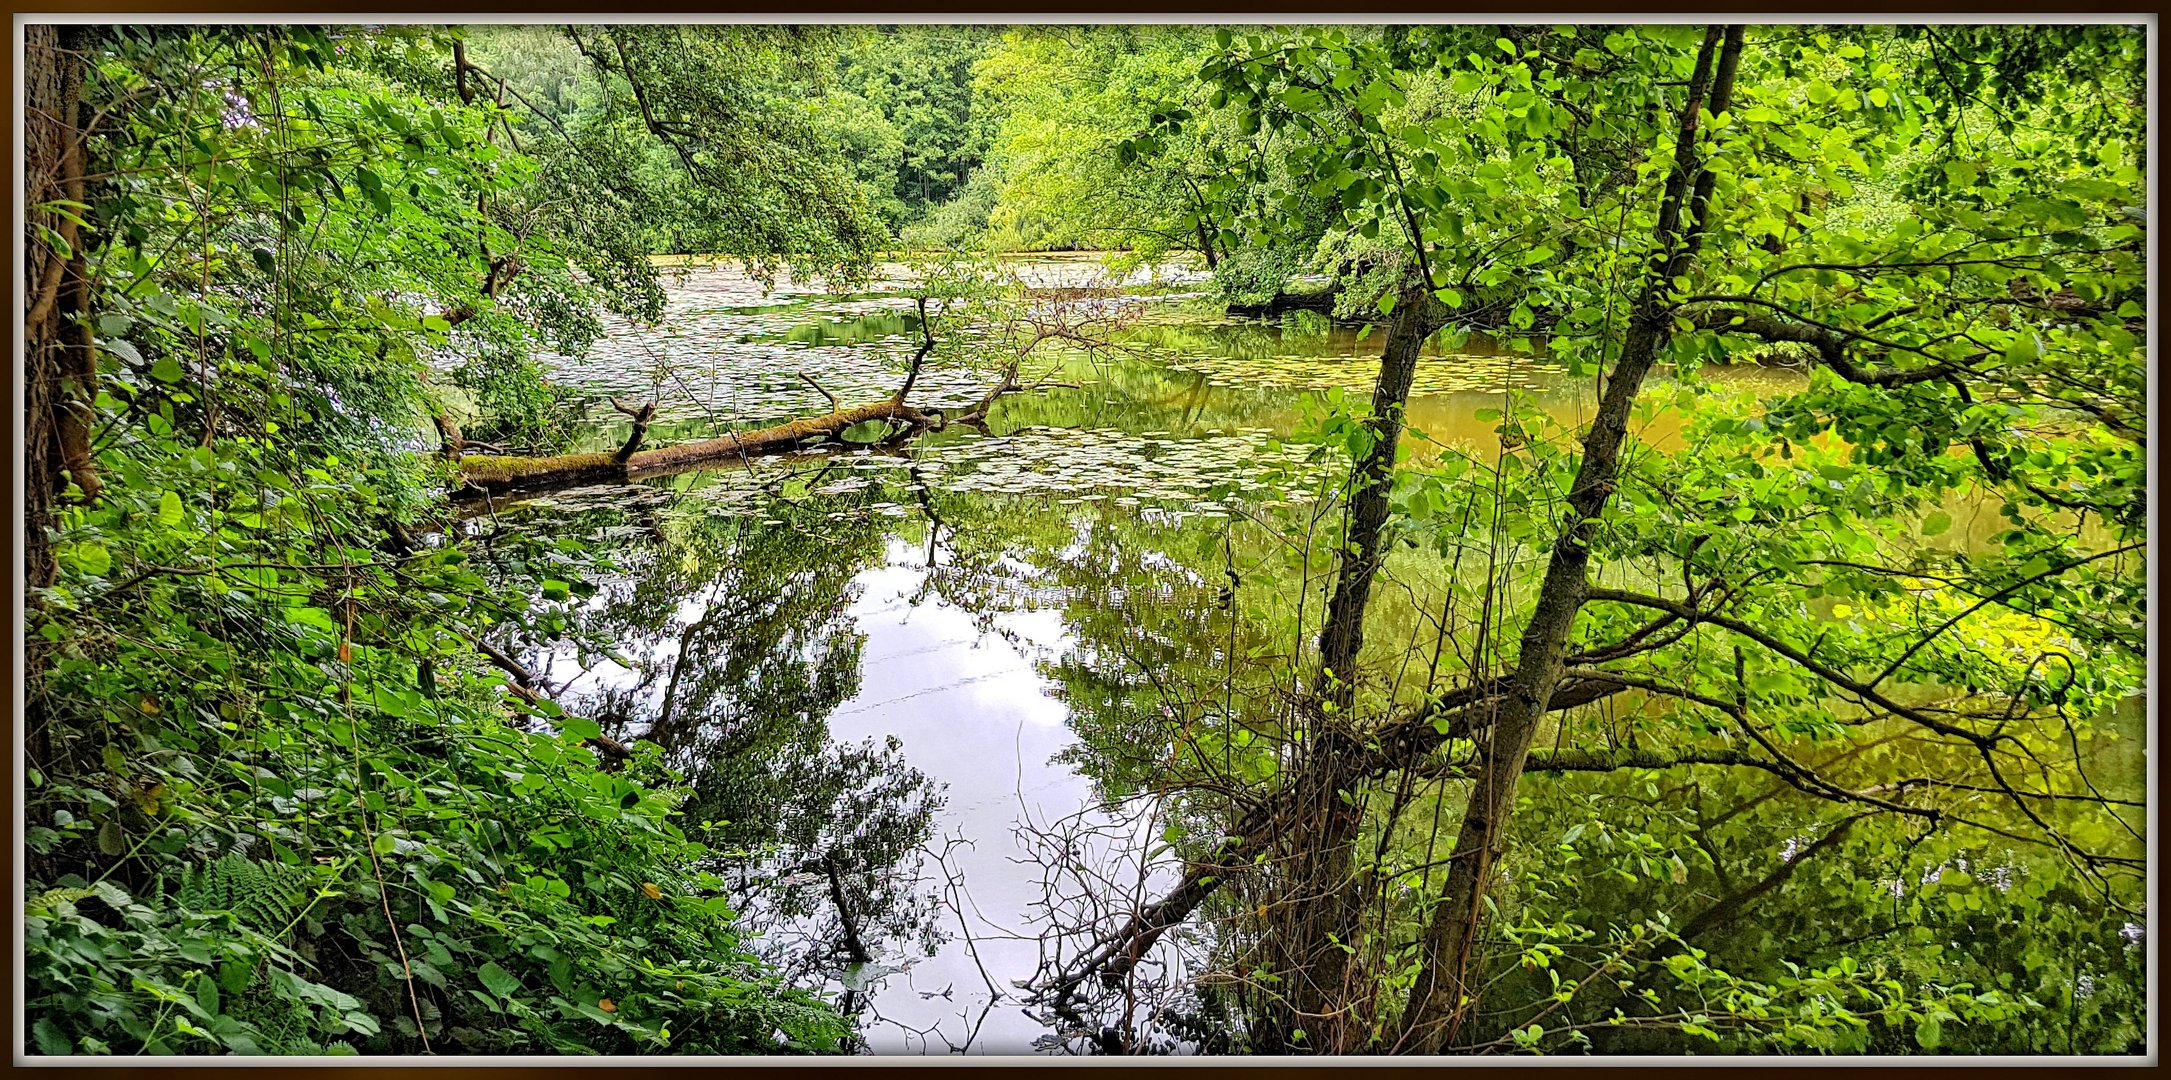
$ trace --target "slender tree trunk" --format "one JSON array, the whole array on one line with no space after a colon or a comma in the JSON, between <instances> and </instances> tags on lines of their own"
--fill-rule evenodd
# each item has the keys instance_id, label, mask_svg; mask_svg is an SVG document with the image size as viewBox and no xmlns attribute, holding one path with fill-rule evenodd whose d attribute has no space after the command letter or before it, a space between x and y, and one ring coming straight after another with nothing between
<instances>
[{"instance_id":1,"label":"slender tree trunk","mask_svg":"<svg viewBox=\"0 0 2171 1080\"><path fill-rule=\"evenodd\" d=\"M1321 710L1331 717L1345 717L1354 702L1354 671L1364 638L1364 615L1380 564L1393 472L1408 396L1424 341L1438 326L1421 286L1406 287L1397 302L1374 391L1371 415L1365 423L1375 437L1374 446L1354 470L1347 544L1320 638L1321 685L1315 689Z\"/></svg>"},{"instance_id":2,"label":"slender tree trunk","mask_svg":"<svg viewBox=\"0 0 2171 1080\"><path fill-rule=\"evenodd\" d=\"M1570 516L1553 550L1535 609L1522 634L1518 662L1475 779L1440 900L1426 930L1419 977L1404 1015L1402 1048L1424 1053L1435 1052L1451 1039L1472 994L1466 980L1486 887L1506 845L1506 828L1513 811L1517 783L1539 725L1562 674L1567 643L1588 588L1589 541L1614 486L1631 407L1669 332L1664 300L1670 279L1686 271L1697 247L1713 177L1701 172L1696 150L1699 118L1708 92L1713 114L1725 112L1743 39L1741 27L1708 30L1691 79L1689 98L1680 116L1674 170L1668 178L1656 228L1657 254L1630 320L1622 351L1585 441L1582 461L1567 497Z\"/></svg>"},{"instance_id":3,"label":"slender tree trunk","mask_svg":"<svg viewBox=\"0 0 2171 1080\"><path fill-rule=\"evenodd\" d=\"M86 202L81 125L82 55L88 36L86 28L25 25L25 325L23 386L25 435L25 577L30 586L50 585L56 573L45 534L72 479L87 500L95 499L101 487L90 444L91 402L96 396L96 357L85 318L90 300L90 282L82 250L88 239L73 219L86 213L78 206L64 214L37 209L42 203Z\"/></svg>"},{"instance_id":4,"label":"slender tree trunk","mask_svg":"<svg viewBox=\"0 0 2171 1080\"><path fill-rule=\"evenodd\" d=\"M95 346L86 323L92 290L83 251L90 239L73 220L89 213L79 204L62 214L39 207L62 200L87 203L82 124L83 53L92 33L87 27L27 24L25 29L24 109L25 314L22 371L24 526L23 568L25 589L51 586L57 574L48 536L72 481L87 502L102 490L90 440L97 387ZM51 770L56 754L42 678L49 661L49 644L39 634L25 633L23 743L30 766ZM25 595L26 614L38 602Z\"/></svg>"},{"instance_id":5,"label":"slender tree trunk","mask_svg":"<svg viewBox=\"0 0 2171 1080\"><path fill-rule=\"evenodd\" d=\"M1320 640L1321 665L1309 716L1304 767L1298 772L1289 800L1304 826L1290 833L1283 901L1271 908L1267 931L1281 985L1277 988L1283 1007L1262 1026L1263 1042L1293 1050L1352 1051L1357 1034L1348 1011L1348 946L1357 922L1358 883L1353 877L1355 847L1363 818L1356 796L1362 745L1351 715L1356 696L1356 667L1364 639L1364 618L1383 555L1390 489L1407 399L1424 341L1440 324L1436 307L1422 286L1411 285L1401 291L1383 353L1367 426L1375 436L1372 448L1353 468L1346 542ZM1307 1032L1304 1041L1292 1041L1295 1029Z\"/></svg>"},{"instance_id":6,"label":"slender tree trunk","mask_svg":"<svg viewBox=\"0 0 2171 1080\"><path fill-rule=\"evenodd\" d=\"M926 359L935 345L928 318L926 297L915 297L916 315L922 339L909 366L905 379L892 399L896 405L904 405L917 380Z\"/></svg>"}]
</instances>

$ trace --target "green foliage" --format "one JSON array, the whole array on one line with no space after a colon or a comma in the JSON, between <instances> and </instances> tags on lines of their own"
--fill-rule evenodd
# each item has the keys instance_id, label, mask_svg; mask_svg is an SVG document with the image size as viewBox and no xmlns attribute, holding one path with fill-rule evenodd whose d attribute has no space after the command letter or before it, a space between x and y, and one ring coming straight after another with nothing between
<instances>
[{"instance_id":1,"label":"green foliage","mask_svg":"<svg viewBox=\"0 0 2171 1080\"><path fill-rule=\"evenodd\" d=\"M432 362L445 360L485 407L485 431L541 443L564 434L527 350L537 341L576 349L596 332L595 303L640 307L641 272L613 280L595 233L535 227L536 202L575 198L505 133L506 113L456 94L445 35L410 31L126 27L98 34L85 99L112 116L89 140L98 277L87 321L98 342L103 497L66 505L50 523L60 575L30 597L26 634L38 644L28 801L27 1009L40 1053L793 1052L840 1049L849 1025L816 996L788 988L747 947L707 852L673 821L685 781L649 749L607 767L587 745L594 722L508 693L471 642L516 625L543 635L566 627L562 601L603 563L579 545L491 538L486 580L442 500L446 476L425 451L424 418L445 409ZM741 239L781 254L847 258L851 224L825 210ZM721 108L731 87L688 88L698 56L659 60L658 88L687 109ZM685 146L698 187L716 142ZM561 220L593 220L604 208L581 201ZM646 268L646 250L615 249Z\"/></svg>"},{"instance_id":2,"label":"green foliage","mask_svg":"<svg viewBox=\"0 0 2171 1080\"><path fill-rule=\"evenodd\" d=\"M1613 368L1631 317L1656 330L1663 377L1644 386L1606 509L1582 533L1561 534L1582 433L1517 395L1485 408L1488 446L1410 442L1390 491L1390 555L1357 700L1362 714L1449 735L1437 703L1497 671L1560 545L1580 544L1603 570L1571 633L1568 679L1632 689L1556 715L1530 769L1475 964L1487 997L1462 1043L1502 1051L2120 1052L2140 1043L2145 785L2127 711L2146 683L2147 311L2141 36L2125 27L1751 28L1728 110L1693 114L1697 175L1674 176L1684 85L1710 40L1699 27L1168 29L873 30L621 26L442 30L106 28L93 39L87 228L102 494L45 520L60 576L25 598L35 665L25 800L27 1020L40 1053L776 1052L838 1050L850 1026L741 924L753 870L771 917L828 910L808 867L837 870L900 935L927 915L921 898L873 883L914 856L940 798L893 746L829 744L825 717L857 691L861 643L846 610L887 535L829 521L802 481L749 518L693 512L642 522L665 542L628 552L569 527L550 540L450 515L427 421L458 412L470 436L540 453L570 446L581 404L545 381L534 348L580 353L604 331L598 314L663 315L662 250L733 255L761 274L861 281L891 235L947 251L911 265L929 362L1003 369L1043 339L1018 286L964 248L1122 247L1133 262L1197 250L1226 301L1263 303L1308 270L1331 273L1346 317L1437 303L1451 344L1482 329L1590 378ZM1312 724L1289 701L1342 539L1345 466L1375 448L1358 395L1333 388L1295 403L1309 472L1261 470L1292 497L1223 532L943 500L950 556L927 586L983 614L1020 590L1007 555L1057 586L1077 647L1048 665L1084 741L1069 755L1111 794L1174 793L1166 844L1204 858L1249 798L1281 782ZM1441 885L1440 812L1461 804L1477 745L1459 737L1359 785L1377 914L1334 935L1379 992L1364 1034L1387 1046ZM636 654L650 684L551 701L508 690L474 642L506 642L532 663ZM1760 359L1816 369L1767 397L1719 395L1698 370ZM1708 192L1697 257L1667 266L1669 183ZM1249 895L1224 896L1228 970L1255 970Z\"/></svg>"},{"instance_id":3,"label":"green foliage","mask_svg":"<svg viewBox=\"0 0 2171 1080\"><path fill-rule=\"evenodd\" d=\"M989 146L992 126L986 102L976 99L971 71L995 36L989 28L970 26L893 26L866 29L838 58L837 84L822 106L837 117L840 133L855 149L849 156L866 182L877 191L876 205L894 232L921 221L935 208L952 202L978 170Z\"/></svg>"},{"instance_id":4,"label":"green foliage","mask_svg":"<svg viewBox=\"0 0 2171 1080\"><path fill-rule=\"evenodd\" d=\"M950 201L932 209L924 219L907 226L901 232L902 239L911 247L938 250L975 249L1000 246L989 232L989 224L1001 197L1001 187L994 170L984 165L974 169Z\"/></svg>"},{"instance_id":5,"label":"green foliage","mask_svg":"<svg viewBox=\"0 0 2171 1080\"><path fill-rule=\"evenodd\" d=\"M277 862L262 862L231 853L203 865L184 867L173 898L177 907L199 911L223 911L232 913L239 922L271 933L285 928L299 906L296 868Z\"/></svg>"},{"instance_id":6,"label":"green foliage","mask_svg":"<svg viewBox=\"0 0 2171 1080\"><path fill-rule=\"evenodd\" d=\"M1192 77L1208 39L1202 30L1185 27L1078 27L1009 31L975 69L975 87L1000 117L988 159L1000 178L1000 196L988 219L998 248L1041 250L1082 247L1127 250L1145 260L1173 250L1227 249L1198 186L1218 163L1243 150L1224 138L1166 133L1168 121L1203 108L1204 89Z\"/></svg>"},{"instance_id":7,"label":"green foliage","mask_svg":"<svg viewBox=\"0 0 2171 1080\"><path fill-rule=\"evenodd\" d=\"M2139 174L2124 138L1969 124L1939 64L2001 62L1996 48L1953 58L1934 37L1880 31L1748 32L1727 110L1687 112L1677 88L1716 51L1702 27L1425 28L1377 39L1334 27L1245 36L1223 29L1203 70L1216 120L1281 141L1283 171L1257 159L1211 189L1246 237L1300 240L1305 199L1335 200L1347 286L1384 316L1409 303L1437 304L1448 329L1528 338L1576 374L1609 373L1632 326L1651 331L1674 379L1644 385L1630 429L1664 424L1629 446L1594 529L1564 531L1560 514L1583 469L1580 434L1515 401L1495 413L1498 450L1453 447L1396 480L1390 531L1412 546L1400 579L1437 589L1439 655L1454 650L1474 685L1514 666L1449 627L1512 643L1563 546L1588 549L1604 596L1681 597L1583 603L1569 651L1570 678L1638 690L1630 710L1569 711L1549 738L1572 769L1669 768L1696 791L1706 768L1763 768L1766 786L1869 809L1876 844L1993 845L2000 863L2097 891L2054 918L2097 938L2138 909L2141 831L2107 717L2142 686L2142 376L2145 357L2130 321L2143 315ZM1653 968L1647 1009L1622 1020L1670 1049L1685 1035L1735 1046L1894 1047L2043 1045L2010 1022L2081 984L2052 948L2006 952L1955 937L1950 964L1861 944L1934 919L1840 932L1875 890L1858 876L1799 903L1847 913L1738 955L1742 982L1708 972L1694 948L1618 963ZM2132 131L2137 55L2129 28L2097 27L2071 38L2094 66L2084 81L2029 44L2046 113L2107 112L2112 133ZM1572 941L1635 926L1666 900L1611 903L1595 877L1551 892L1551 851L1538 844L1498 898ZM1649 832L1608 869L1738 905L1750 881L1693 882L1690 845L1728 842L1685 826ZM1819 368L1801 389L1765 401L1717 402L1694 382L1697 366L1742 359L1792 345ZM1559 983L1488 999L1476 1041L1534 1049L1600 1038L1588 1013L1565 1030L1530 1027ZM1454 787L1418 798L1407 841L1392 814L1374 824L1419 893L1437 881L1438 808L1469 797ZM1336 928L1343 947L1371 955L1389 992L1427 901L1392 896L1376 929ZM1370 446L1352 405L1330 398L1303 436L1359 455ZM1845 977L1846 1013L1821 1013L1837 982L1762 1016L1803 969L1781 947ZM1371 714L1405 724L1407 654L1380 654ZM1566 799L1543 824L1518 815L1518 833L1568 834L1585 827L1589 805ZM1692 258L1669 217L1692 189L1708 200ZM2118 1048L2129 1031L2080 1019L2065 1017L2066 1041ZM1956 505L1984 498L2004 520L1955 542ZM2040 908L2021 889L1962 901L2015 918ZM2106 963L2089 985L2131 992L2131 957ZM1314 544L1316 521L1283 524L1290 546ZM1206 791L1229 782L1229 765L1199 761ZM1690 148L1700 156L1689 176L1671 167ZM1686 609L1678 634L1654 615ZM1674 408L1700 416L1674 434ZM1495 955L1474 986L1508 967Z\"/></svg>"},{"instance_id":8,"label":"green foliage","mask_svg":"<svg viewBox=\"0 0 2171 1080\"><path fill-rule=\"evenodd\" d=\"M578 435L589 404L564 388L549 382L544 368L523 352L491 350L474 357L450 372L452 383L471 394L478 416L461 426L466 439L532 450L544 455L566 451Z\"/></svg>"},{"instance_id":9,"label":"green foliage","mask_svg":"<svg viewBox=\"0 0 2171 1080\"><path fill-rule=\"evenodd\" d=\"M818 103L833 77L840 36L825 28L694 25L475 29L471 77L479 101L503 77L510 88L504 106L524 152L537 162L536 180L505 208L520 234L544 234L582 266L611 308L655 319L662 312L662 280L649 254L695 252L739 258L769 280L786 267L803 276L833 276L844 283L861 277L885 233Z\"/></svg>"}]
</instances>

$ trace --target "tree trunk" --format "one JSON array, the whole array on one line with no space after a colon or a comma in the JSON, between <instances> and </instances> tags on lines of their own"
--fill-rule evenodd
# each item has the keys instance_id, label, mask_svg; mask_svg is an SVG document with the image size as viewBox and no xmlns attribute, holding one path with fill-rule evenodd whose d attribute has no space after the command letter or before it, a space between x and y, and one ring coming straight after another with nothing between
<instances>
[{"instance_id":1,"label":"tree trunk","mask_svg":"<svg viewBox=\"0 0 2171 1080\"><path fill-rule=\"evenodd\" d=\"M24 28L24 254L25 318L22 360L24 528L22 563L25 590L53 585L57 572L48 535L72 480L86 502L97 498L101 488L90 441L96 392L96 356L87 321L92 292L83 249L90 240L72 219L89 215L80 204L58 214L39 205L65 200L86 203L82 92L89 27L28 24ZM25 627L23 744L30 767L52 769L55 753L43 680L51 644ZM40 602L25 594L26 613Z\"/></svg>"},{"instance_id":2,"label":"tree trunk","mask_svg":"<svg viewBox=\"0 0 2171 1080\"><path fill-rule=\"evenodd\" d=\"M1364 640L1364 616L1382 557L1382 542L1389 511L1388 500L1407 400L1423 343L1441 325L1422 286L1406 286L1398 299L1375 385L1371 415L1364 424L1376 438L1370 452L1354 468L1347 542L1320 638L1321 667L1320 686L1314 688L1321 710L1334 719L1344 719L1354 701L1354 668Z\"/></svg>"},{"instance_id":3,"label":"tree trunk","mask_svg":"<svg viewBox=\"0 0 2171 1080\"><path fill-rule=\"evenodd\" d=\"M715 461L785 452L811 443L832 440L851 427L869 420L893 420L916 426L932 423L933 417L914 408L889 400L796 420L757 431L638 452L568 454L543 457L467 456L460 461L462 475L469 487L488 494L635 478Z\"/></svg>"},{"instance_id":4,"label":"tree trunk","mask_svg":"<svg viewBox=\"0 0 2171 1080\"><path fill-rule=\"evenodd\" d=\"M935 346L927 311L926 297L915 297L915 307L922 340L909 366L905 379L892 399L896 405L904 405L917 380L926 359Z\"/></svg>"},{"instance_id":5,"label":"tree trunk","mask_svg":"<svg viewBox=\"0 0 2171 1080\"><path fill-rule=\"evenodd\" d=\"M90 445L92 402L96 395L96 356L87 323L91 286L82 249L89 240L73 219L88 213L77 206L65 214L39 210L40 205L59 201L86 202L81 124L82 54L89 36L86 27L25 26L25 326L24 331L25 577L30 586L50 585L56 572L45 537L72 480L87 501L97 498L101 485Z\"/></svg>"},{"instance_id":6,"label":"tree trunk","mask_svg":"<svg viewBox=\"0 0 2171 1080\"><path fill-rule=\"evenodd\" d=\"M1483 892L1506 845L1506 828L1529 749L1563 671L1567 642L1588 588L1589 541L1614 486L1631 408L1671 325L1664 304L1670 281L1687 270L1696 250L1713 178L1701 172L1696 151L1699 117L1708 89L1713 115L1725 112L1744 34L1739 27L1720 28L1707 30L1679 123L1674 171L1668 179L1656 226L1657 253L1631 317L1621 354L1584 443L1583 459L1568 494L1569 517L1553 550L1534 612L1524 629L1510 693L1503 698L1472 789L1441 897L1425 933L1419 976L1404 1014L1402 1049L1435 1053L1452 1038L1472 995L1465 978L1482 912Z\"/></svg>"},{"instance_id":7,"label":"tree trunk","mask_svg":"<svg viewBox=\"0 0 2171 1080\"><path fill-rule=\"evenodd\" d=\"M1266 939L1273 945L1284 1013L1261 1027L1266 1042L1293 1050L1352 1051L1356 1033L1347 1010L1348 945L1357 921L1358 886L1352 862L1363 813L1355 797L1362 746L1350 715L1355 702L1356 664L1364 641L1364 618L1383 553L1394 465L1407 399L1424 341L1441 323L1424 287L1410 284L1400 294L1383 352L1367 428L1374 434L1374 446L1353 468L1347 540L1320 639L1320 671L1309 708L1306 760L1289 795L1303 828L1290 833L1285 899L1271 908ZM1307 1032L1304 1041L1289 1041L1298 1027Z\"/></svg>"}]
</instances>

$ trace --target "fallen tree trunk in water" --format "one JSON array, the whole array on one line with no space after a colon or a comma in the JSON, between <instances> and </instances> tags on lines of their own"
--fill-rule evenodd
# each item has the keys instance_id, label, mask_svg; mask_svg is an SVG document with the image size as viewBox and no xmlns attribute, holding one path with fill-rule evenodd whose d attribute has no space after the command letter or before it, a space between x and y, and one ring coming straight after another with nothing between
<instances>
[{"instance_id":1,"label":"fallen tree trunk in water","mask_svg":"<svg viewBox=\"0 0 2171 1080\"><path fill-rule=\"evenodd\" d=\"M896 421L916 428L934 423L937 417L892 399L804 418L760 430L636 452L639 433L616 453L565 454L540 457L473 456L460 460L462 477L470 488L488 494L517 490L632 479L645 473L678 468L711 461L759 456L797 449L810 444L834 440L851 427L874 420Z\"/></svg>"}]
</instances>

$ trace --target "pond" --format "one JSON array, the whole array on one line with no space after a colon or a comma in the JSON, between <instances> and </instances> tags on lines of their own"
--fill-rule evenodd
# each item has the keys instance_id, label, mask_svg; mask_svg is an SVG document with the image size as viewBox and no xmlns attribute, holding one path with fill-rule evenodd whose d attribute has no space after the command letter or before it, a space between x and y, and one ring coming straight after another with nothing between
<instances>
[{"instance_id":1,"label":"pond","mask_svg":"<svg viewBox=\"0 0 2171 1080\"><path fill-rule=\"evenodd\" d=\"M617 738L653 740L692 783L686 820L716 822L745 921L792 979L839 995L874 1053L1083 1051L1076 1026L1043 1013L1023 987L1051 960L1054 935L1156 895L1172 874L1166 830L1200 827L1155 791L1154 757L1171 749L1156 727L1202 687L1267 695L1272 686L1215 681L1241 658L1290 653L1291 596L1318 605L1323 577L1274 560L1267 515L1309 513L1308 489L1334 470L1293 441L1304 393L1368 393L1381 340L1307 314L1276 323L1225 318L1197 297L1195 277L1177 271L1131 285L1145 311L1124 354L1062 357L1043 364L1052 386L999 400L983 432L953 425L901 447L764 458L622 486L557 492L495 505L499 524L585 538L618 561L595 595L571 602L578 635L610 650L528 641L518 651L568 709L595 717ZM729 267L696 264L676 285L663 327L616 326L587 358L558 361L553 378L577 390L659 401L651 446L827 411L805 373L847 405L890 394L917 336L895 267L852 296L761 287ZM1565 424L1579 423L1594 406L1593 386L1548 362L1474 341L1423 359L1408 413L1420 457L1448 444L1497 455L1496 420L1479 416L1518 390ZM1384 665L1419 652L1428 567L1390 562L1372 650ZM939 367L921 376L914 404L956 408L984 394L988 374ZM1706 372L1720 387L1767 393L1799 384L1797 372L1750 366ZM1210 942L1178 933L1159 946L1157 971L1180 982L1211 953ZM1076 285L1096 272L1089 260L1050 258L1021 264L1037 281ZM1988 536L1994 512L1958 504L1959 532ZM624 426L599 421L584 445L613 446ZM1664 444L1680 421L1662 413L1641 435ZM2118 747L2115 771L2136 778L2137 744ZM1194 1045L1172 1028L1165 1049Z\"/></svg>"}]
</instances>

